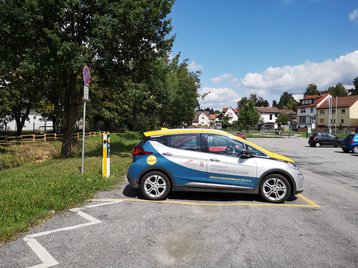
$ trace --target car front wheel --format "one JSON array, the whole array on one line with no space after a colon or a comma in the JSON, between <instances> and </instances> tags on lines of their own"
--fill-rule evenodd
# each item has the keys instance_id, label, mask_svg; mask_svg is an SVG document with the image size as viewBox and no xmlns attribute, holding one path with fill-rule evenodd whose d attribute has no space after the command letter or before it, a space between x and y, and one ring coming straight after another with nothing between
<instances>
[{"instance_id":1,"label":"car front wheel","mask_svg":"<svg viewBox=\"0 0 358 268\"><path fill-rule=\"evenodd\" d=\"M315 145L316 148L317 146L317 148L321 146L321 145L318 141Z\"/></svg>"},{"instance_id":2,"label":"car front wheel","mask_svg":"<svg viewBox=\"0 0 358 268\"><path fill-rule=\"evenodd\" d=\"M158 171L153 171L148 173L143 177L141 181L140 188L141 193L145 199L154 200L162 200L166 198L170 191L170 181L166 175Z\"/></svg>"},{"instance_id":3,"label":"car front wheel","mask_svg":"<svg viewBox=\"0 0 358 268\"><path fill-rule=\"evenodd\" d=\"M281 175L277 174L270 174L263 178L263 179L260 185L260 194L263 199L269 202L276 203L282 203L286 201L290 195L291 193L291 188L289 183L287 179Z\"/></svg>"}]
</instances>

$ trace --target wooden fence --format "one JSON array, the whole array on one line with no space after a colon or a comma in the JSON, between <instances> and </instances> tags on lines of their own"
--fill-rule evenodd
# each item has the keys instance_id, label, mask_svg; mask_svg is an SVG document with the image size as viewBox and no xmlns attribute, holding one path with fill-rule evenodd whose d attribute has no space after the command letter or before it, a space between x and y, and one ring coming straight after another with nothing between
<instances>
[{"instance_id":1,"label":"wooden fence","mask_svg":"<svg viewBox=\"0 0 358 268\"><path fill-rule=\"evenodd\" d=\"M62 139L63 134L49 133L45 133L47 134L42 134L38 135L34 134L27 134L19 136L0 136L0 145L8 144L12 144L16 143L21 144L35 142L44 142L60 140ZM99 136L106 132L88 132L84 134L89 137ZM82 137L82 132L76 132L78 133L73 133L73 138L76 139L81 139Z\"/></svg>"}]
</instances>

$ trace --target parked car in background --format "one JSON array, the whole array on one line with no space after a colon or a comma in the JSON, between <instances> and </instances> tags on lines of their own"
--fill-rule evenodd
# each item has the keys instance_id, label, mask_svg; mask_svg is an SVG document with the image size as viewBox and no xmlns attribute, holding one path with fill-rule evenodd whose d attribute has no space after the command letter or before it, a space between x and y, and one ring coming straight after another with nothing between
<instances>
[{"instance_id":1,"label":"parked car in background","mask_svg":"<svg viewBox=\"0 0 358 268\"><path fill-rule=\"evenodd\" d=\"M246 138L245 134L241 133L242 132L238 132L234 134L234 135L239 137L243 139L247 139Z\"/></svg>"},{"instance_id":2,"label":"parked car in background","mask_svg":"<svg viewBox=\"0 0 358 268\"><path fill-rule=\"evenodd\" d=\"M145 199L158 200L165 199L171 191L235 192L242 193L260 194L265 201L276 203L283 203L290 196L303 191L303 175L292 159L269 151L251 142L220 130L206 129L168 129L164 130L144 132L145 138L132 150L133 161L128 170L127 177L130 185L135 188L139 188L142 195Z\"/></svg>"},{"instance_id":3,"label":"parked car in background","mask_svg":"<svg viewBox=\"0 0 358 268\"><path fill-rule=\"evenodd\" d=\"M328 146L330 146L339 147L341 143L341 139L340 139L336 136L332 134L323 132L315 132L317 133L313 133L309 138L308 143L311 147L319 147L323 145Z\"/></svg>"},{"instance_id":4,"label":"parked car in background","mask_svg":"<svg viewBox=\"0 0 358 268\"><path fill-rule=\"evenodd\" d=\"M343 151L347 153L351 151L354 153L358 153L358 133L354 134L351 134L344 138L341 143L341 147Z\"/></svg>"}]
</instances>

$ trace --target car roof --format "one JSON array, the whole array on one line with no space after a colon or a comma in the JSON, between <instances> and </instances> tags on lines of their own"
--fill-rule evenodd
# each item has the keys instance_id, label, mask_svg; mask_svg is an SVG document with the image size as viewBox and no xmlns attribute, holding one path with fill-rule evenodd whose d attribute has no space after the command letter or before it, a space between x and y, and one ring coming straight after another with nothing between
<instances>
[{"instance_id":1,"label":"car roof","mask_svg":"<svg viewBox=\"0 0 358 268\"><path fill-rule=\"evenodd\" d=\"M195 133L200 133L217 134L227 136L236 139L261 151L270 157L273 158L281 160L290 162L294 162L293 160L287 157L277 154L266 149L247 140L240 138L242 137L236 136L234 135L221 130L214 129L192 128L187 128L185 129L166 129L156 130L144 132L144 136L148 137L166 135L186 134Z\"/></svg>"},{"instance_id":2,"label":"car roof","mask_svg":"<svg viewBox=\"0 0 358 268\"><path fill-rule=\"evenodd\" d=\"M162 128L164 129L151 131L144 132L144 135L147 137L163 135L173 135L177 134L196 133L203 133L222 134L228 134L228 133L221 130L211 129L194 128L180 129L166 129Z\"/></svg>"}]
</instances>

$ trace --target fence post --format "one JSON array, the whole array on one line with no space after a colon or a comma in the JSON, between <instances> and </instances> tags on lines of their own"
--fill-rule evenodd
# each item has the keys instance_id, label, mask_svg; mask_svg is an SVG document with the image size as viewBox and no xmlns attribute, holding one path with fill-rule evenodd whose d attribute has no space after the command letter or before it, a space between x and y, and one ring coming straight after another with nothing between
<instances>
[{"instance_id":1,"label":"fence post","mask_svg":"<svg viewBox=\"0 0 358 268\"><path fill-rule=\"evenodd\" d=\"M36 142L36 135L34 134L32 134L33 138L33 142Z\"/></svg>"},{"instance_id":2,"label":"fence post","mask_svg":"<svg viewBox=\"0 0 358 268\"><path fill-rule=\"evenodd\" d=\"M46 143L46 136L47 134L45 132L44 136L44 140Z\"/></svg>"},{"instance_id":3,"label":"fence post","mask_svg":"<svg viewBox=\"0 0 358 268\"><path fill-rule=\"evenodd\" d=\"M54 133L54 141L56 141L56 135L58 134Z\"/></svg>"},{"instance_id":4,"label":"fence post","mask_svg":"<svg viewBox=\"0 0 358 268\"><path fill-rule=\"evenodd\" d=\"M20 138L20 143L22 146L23 142L22 135L18 138Z\"/></svg>"}]
</instances>

